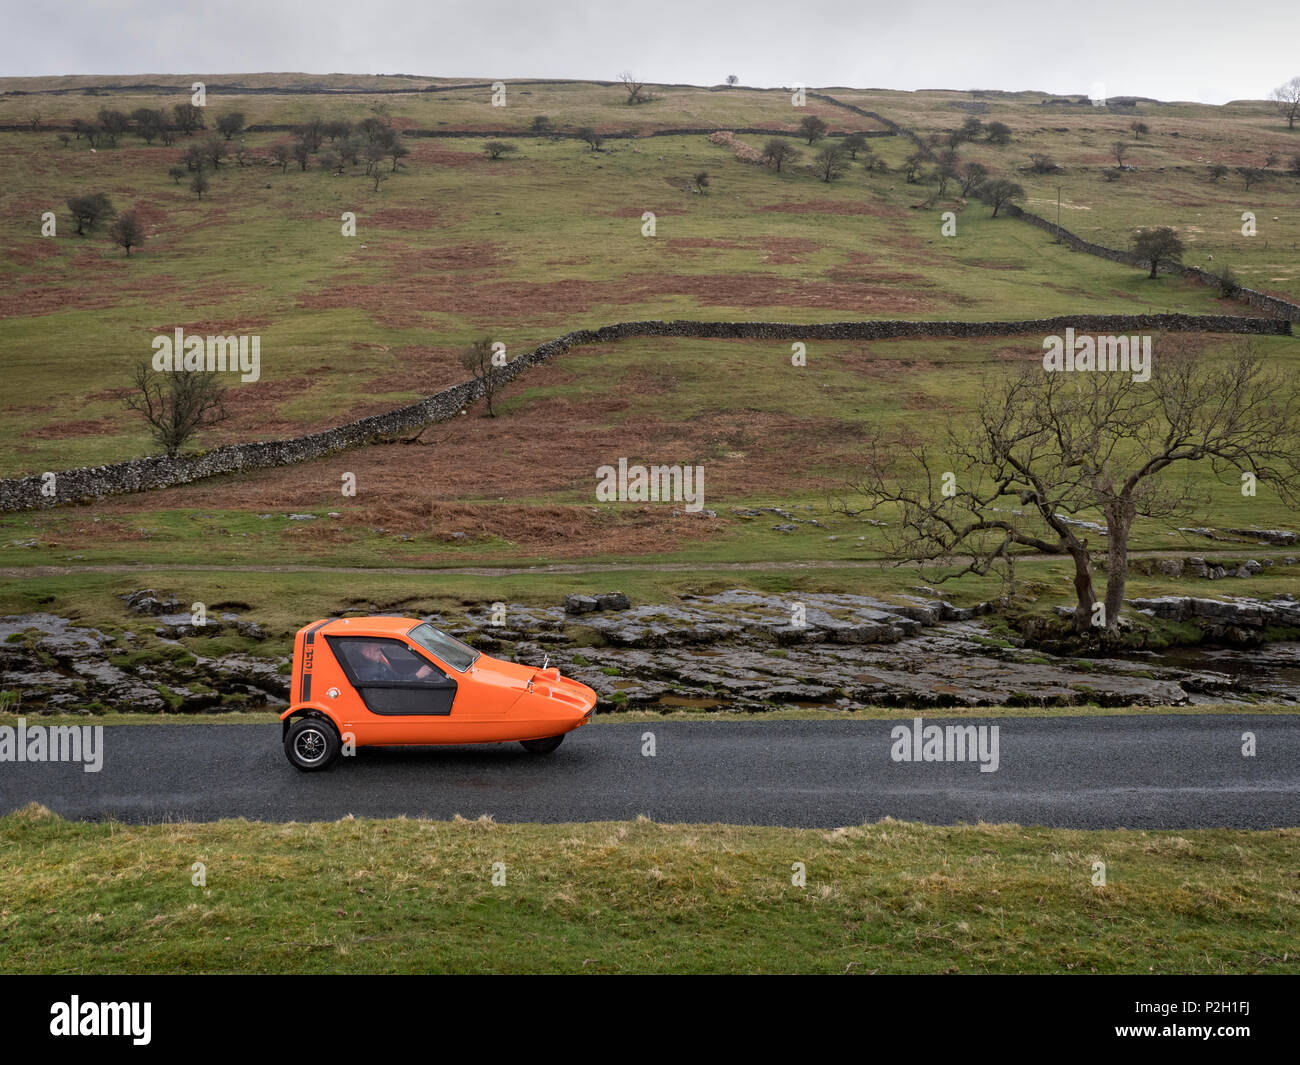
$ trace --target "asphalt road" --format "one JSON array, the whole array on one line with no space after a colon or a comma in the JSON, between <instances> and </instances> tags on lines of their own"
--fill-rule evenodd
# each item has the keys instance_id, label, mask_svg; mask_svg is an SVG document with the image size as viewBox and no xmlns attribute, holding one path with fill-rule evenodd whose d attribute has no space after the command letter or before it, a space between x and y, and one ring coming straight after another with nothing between
<instances>
[{"instance_id":1,"label":"asphalt road","mask_svg":"<svg viewBox=\"0 0 1300 1065\"><path fill-rule=\"evenodd\" d=\"M517 745L441 748L364 749L322 773L300 774L282 755L279 725L147 725L104 728L102 770L88 774L79 764L0 762L0 812L36 801L69 818L153 822L239 817L267 821L333 820L350 813L359 817L491 815L499 822L556 822L630 819L641 813L657 821L831 827L894 818L942 824L983 821L1081 828L1279 827L1300 825L1300 716L1162 716L970 719L968 723L998 725L998 770L981 773L978 762L894 762L890 730L904 721L600 722L576 731L553 755L532 756ZM1255 733L1257 754L1242 756L1242 733ZM643 755L645 733L654 733L655 755Z\"/></svg>"}]
</instances>

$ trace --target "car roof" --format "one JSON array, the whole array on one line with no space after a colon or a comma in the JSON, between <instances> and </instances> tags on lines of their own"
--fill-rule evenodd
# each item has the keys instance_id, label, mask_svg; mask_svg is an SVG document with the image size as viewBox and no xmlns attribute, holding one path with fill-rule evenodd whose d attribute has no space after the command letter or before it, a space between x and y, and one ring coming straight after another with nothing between
<instances>
[{"instance_id":1,"label":"car roof","mask_svg":"<svg viewBox=\"0 0 1300 1065\"><path fill-rule=\"evenodd\" d=\"M314 623L311 627L320 626L314 630L320 635L348 635L394 637L403 637L413 628L422 623L419 619L399 616L376 615L327 620L324 624Z\"/></svg>"}]
</instances>

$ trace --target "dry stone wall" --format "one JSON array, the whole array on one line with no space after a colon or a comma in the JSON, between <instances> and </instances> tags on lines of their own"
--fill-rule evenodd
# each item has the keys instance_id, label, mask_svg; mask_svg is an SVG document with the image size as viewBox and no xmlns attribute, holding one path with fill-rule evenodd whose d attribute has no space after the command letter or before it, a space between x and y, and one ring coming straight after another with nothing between
<instances>
[{"instance_id":1,"label":"dry stone wall","mask_svg":"<svg viewBox=\"0 0 1300 1065\"><path fill-rule=\"evenodd\" d=\"M46 475L0 479L0 511L29 510L172 486L215 476L302 462L410 433L426 425L450 419L483 394L481 382L470 381L446 389L413 404L298 438L233 444L178 457L150 456L113 464L56 471L52 484ZM1222 315L1144 314L1140 315L1071 315L1032 320L988 322L877 320L806 324L762 322L648 321L618 323L594 329L572 331L519 356L495 371L499 385L508 383L535 364L558 356L572 347L642 337L775 340L876 340L917 337L980 337L1061 334L1065 329L1107 335L1155 332L1193 332L1271 335L1292 335L1289 320Z\"/></svg>"},{"instance_id":2,"label":"dry stone wall","mask_svg":"<svg viewBox=\"0 0 1300 1065\"><path fill-rule=\"evenodd\" d=\"M1088 241L1048 220L1013 204L1007 204L1002 209L1007 213L1056 236L1068 247L1091 255L1132 266L1146 268L1150 263L1130 251L1111 248ZM1233 297L1257 308L1280 316L1291 322L1300 321L1300 305L1279 297L1241 286ZM1200 268L1172 262L1162 262L1158 271L1192 278L1208 285L1217 286L1220 280L1213 274Z\"/></svg>"}]
</instances>

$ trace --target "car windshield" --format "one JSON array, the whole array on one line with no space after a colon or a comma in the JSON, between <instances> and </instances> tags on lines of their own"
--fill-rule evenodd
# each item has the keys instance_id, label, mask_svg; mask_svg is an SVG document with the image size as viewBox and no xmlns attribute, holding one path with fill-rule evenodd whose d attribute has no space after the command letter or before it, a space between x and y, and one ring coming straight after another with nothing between
<instances>
[{"instance_id":1,"label":"car windshield","mask_svg":"<svg viewBox=\"0 0 1300 1065\"><path fill-rule=\"evenodd\" d=\"M441 661L459 672L464 672L482 653L427 623L423 623L408 632L409 637L434 655Z\"/></svg>"}]
</instances>

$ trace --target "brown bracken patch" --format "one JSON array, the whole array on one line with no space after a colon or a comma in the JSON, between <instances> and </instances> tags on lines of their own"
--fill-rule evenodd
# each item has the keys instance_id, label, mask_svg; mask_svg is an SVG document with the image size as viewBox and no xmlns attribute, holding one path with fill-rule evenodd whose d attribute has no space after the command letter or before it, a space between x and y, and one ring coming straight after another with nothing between
<instances>
[{"instance_id":1,"label":"brown bracken patch","mask_svg":"<svg viewBox=\"0 0 1300 1065\"><path fill-rule=\"evenodd\" d=\"M831 419L803 418L744 408L703 411L684 423L646 414L646 395L671 393L674 376L634 367L609 390L581 396L554 394L488 419L477 406L469 414L427 428L418 444L380 444L301 464L204 481L96 504L96 513L122 518L133 513L175 508L252 510L257 513L334 510L344 517L305 523L291 534L307 543L324 536L328 542L368 535L372 527L432 541L433 557L454 557L467 542L450 534L463 531L472 539L497 535L530 551L563 557L666 551L688 540L725 534L728 501L806 490L809 475L844 463L860 445L857 428ZM705 467L704 506L718 511L719 519L673 514L682 504L597 503L595 493L598 466L616 466L620 456L635 464L701 464ZM554 387L574 379L559 367L545 364L530 373L530 385ZM339 496L340 475L346 471L357 475L356 499ZM515 500L550 496L545 503L525 506ZM538 461L538 441L545 441L546 461Z\"/></svg>"},{"instance_id":2,"label":"brown bracken patch","mask_svg":"<svg viewBox=\"0 0 1300 1065\"><path fill-rule=\"evenodd\" d=\"M96 419L63 422L32 429L24 430L23 437L31 439L61 439L80 436L94 436L118 431L121 427L110 419Z\"/></svg>"},{"instance_id":3,"label":"brown bracken patch","mask_svg":"<svg viewBox=\"0 0 1300 1065\"><path fill-rule=\"evenodd\" d=\"M407 268L394 269L382 285L324 287L299 298L299 306L311 308L353 307L369 312L383 323L410 325L419 321L415 307L472 317L489 315L496 322L523 320L549 328L602 305L611 307L611 321L618 316L618 309L641 302L652 303L673 295L688 298L702 307L783 307L822 308L879 316L925 313L934 309L934 301L911 290L921 279L917 275L901 274L896 288L888 276L846 281L792 278L767 274L629 274L618 280L561 279L547 282L504 280L484 263L485 277L470 285L462 279L413 272Z\"/></svg>"},{"instance_id":4,"label":"brown bracken patch","mask_svg":"<svg viewBox=\"0 0 1300 1065\"><path fill-rule=\"evenodd\" d=\"M803 262L806 256L819 250L821 246L817 241L807 238L785 237L767 237L758 242L764 250L764 262L770 264L791 264Z\"/></svg>"},{"instance_id":5,"label":"brown bracken patch","mask_svg":"<svg viewBox=\"0 0 1300 1065\"><path fill-rule=\"evenodd\" d=\"M765 205L760 210L772 212L798 214L818 213L837 215L869 215L877 217L889 217L894 213L889 209L862 202L848 201L814 200L812 201L794 201Z\"/></svg>"},{"instance_id":6,"label":"brown bracken patch","mask_svg":"<svg viewBox=\"0 0 1300 1065\"><path fill-rule=\"evenodd\" d=\"M422 231L436 229L444 223L444 213L435 208L402 207L404 208L383 208L359 213L358 220L366 225L377 229Z\"/></svg>"},{"instance_id":7,"label":"brown bracken patch","mask_svg":"<svg viewBox=\"0 0 1300 1065\"><path fill-rule=\"evenodd\" d=\"M431 143L420 141L412 145L409 159L417 164L440 167L466 167L485 162L485 157L482 152L453 150Z\"/></svg>"}]
</instances>

